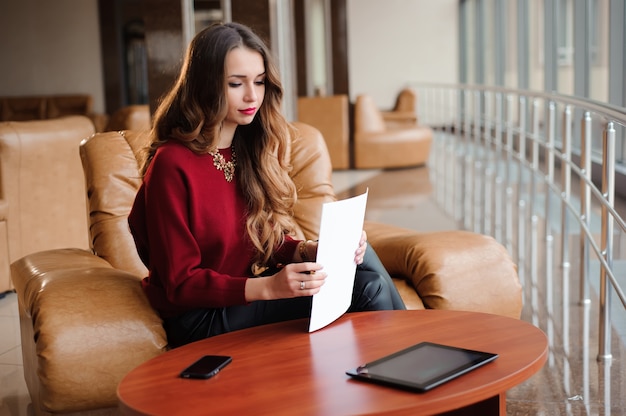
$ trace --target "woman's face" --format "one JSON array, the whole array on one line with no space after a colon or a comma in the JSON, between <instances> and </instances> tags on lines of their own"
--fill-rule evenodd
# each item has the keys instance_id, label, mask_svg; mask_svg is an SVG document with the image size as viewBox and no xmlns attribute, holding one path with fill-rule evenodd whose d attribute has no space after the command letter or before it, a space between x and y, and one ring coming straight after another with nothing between
<instances>
[{"instance_id":1,"label":"woman's face","mask_svg":"<svg viewBox=\"0 0 626 416\"><path fill-rule=\"evenodd\" d=\"M227 53L225 65L226 87L226 97L228 105L228 112L224 123L229 123L235 125L246 125L251 123L262 104L264 99L265 89L265 68L263 59L260 53L243 47L238 47Z\"/></svg>"}]
</instances>

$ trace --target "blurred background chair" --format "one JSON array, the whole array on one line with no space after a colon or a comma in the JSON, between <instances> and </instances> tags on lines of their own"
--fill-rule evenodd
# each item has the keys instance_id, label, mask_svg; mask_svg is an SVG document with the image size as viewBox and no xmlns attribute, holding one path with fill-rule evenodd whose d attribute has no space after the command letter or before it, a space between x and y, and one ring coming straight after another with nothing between
<instances>
[{"instance_id":1,"label":"blurred background chair","mask_svg":"<svg viewBox=\"0 0 626 416\"><path fill-rule=\"evenodd\" d=\"M125 130L140 131L145 131L151 129L151 116L149 108L149 105L130 105L121 108L114 112L110 117L107 125L105 131L121 131Z\"/></svg>"},{"instance_id":2,"label":"blurred background chair","mask_svg":"<svg viewBox=\"0 0 626 416\"><path fill-rule=\"evenodd\" d=\"M406 88L401 90L396 99L396 103L392 110L386 111L381 111L381 113L385 122L389 128L402 127L407 127L416 125L418 121L417 116L417 94L415 90L411 88Z\"/></svg>"},{"instance_id":3,"label":"blurred background chair","mask_svg":"<svg viewBox=\"0 0 626 416\"><path fill-rule=\"evenodd\" d=\"M364 94L357 96L354 108L354 167L358 169L387 168L395 168L422 165L426 163L429 157L433 134L432 130L426 126L421 126L416 123L408 126L388 126L371 96Z\"/></svg>"},{"instance_id":4,"label":"blurred background chair","mask_svg":"<svg viewBox=\"0 0 626 416\"><path fill-rule=\"evenodd\" d=\"M8 264L26 255L43 250L66 247L88 248L86 205L84 193L84 177L78 151L79 142L94 134L94 124L85 116L71 116L47 120L0 122L0 251L0 292L12 289Z\"/></svg>"},{"instance_id":5,"label":"blurred background chair","mask_svg":"<svg viewBox=\"0 0 626 416\"><path fill-rule=\"evenodd\" d=\"M23 96L14 96L0 97L0 121L23 121L53 119L66 116L75 115L82 115L88 117L94 125L95 131L103 131L108 121L108 114L98 113L93 111L93 98L88 94L61 94L59 95Z\"/></svg>"},{"instance_id":6,"label":"blurred background chair","mask_svg":"<svg viewBox=\"0 0 626 416\"><path fill-rule=\"evenodd\" d=\"M350 131L349 108L349 101L347 95L336 95L332 96L299 97L297 102L298 106L298 121L308 124L318 129L324 137L330 156L333 169L338 170L350 168L350 150L349 139Z\"/></svg>"}]
</instances>

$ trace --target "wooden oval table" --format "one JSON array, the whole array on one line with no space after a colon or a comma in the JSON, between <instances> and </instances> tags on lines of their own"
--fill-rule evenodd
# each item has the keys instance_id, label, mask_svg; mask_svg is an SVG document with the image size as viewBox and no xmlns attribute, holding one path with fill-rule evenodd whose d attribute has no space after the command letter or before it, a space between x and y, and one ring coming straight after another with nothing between
<instances>
[{"instance_id":1,"label":"wooden oval table","mask_svg":"<svg viewBox=\"0 0 626 416\"><path fill-rule=\"evenodd\" d=\"M524 321L483 313L437 310L367 312L346 314L329 326L313 333L307 333L308 320L296 320L238 331L196 342L167 352L141 365L126 375L117 388L121 413L129 415L149 414L154 415L286 415L425 414L506 414L506 391L532 376L544 365L548 352L547 338L541 330ZM495 361L425 393L416 393L354 380L346 375L345 371L423 341L428 341L500 354ZM215 376L207 380L182 379L178 376L181 370L204 354L231 355L234 361Z\"/></svg>"}]
</instances>

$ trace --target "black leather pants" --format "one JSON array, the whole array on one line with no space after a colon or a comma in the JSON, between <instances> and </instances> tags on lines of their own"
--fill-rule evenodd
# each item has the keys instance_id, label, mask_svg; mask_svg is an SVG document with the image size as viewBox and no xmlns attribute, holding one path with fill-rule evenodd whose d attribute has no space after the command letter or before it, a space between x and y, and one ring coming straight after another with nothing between
<instances>
[{"instance_id":1,"label":"black leather pants","mask_svg":"<svg viewBox=\"0 0 626 416\"><path fill-rule=\"evenodd\" d=\"M225 308L192 310L176 317L165 319L163 324L166 331L170 347L176 347L198 340L228 332L260 325L310 317L312 297L299 297L295 298L252 302L247 305L239 305ZM351 305L348 312L383 310L401 310L406 308L389 275L383 266L373 249L369 245L364 257L364 262L357 267Z\"/></svg>"}]
</instances>

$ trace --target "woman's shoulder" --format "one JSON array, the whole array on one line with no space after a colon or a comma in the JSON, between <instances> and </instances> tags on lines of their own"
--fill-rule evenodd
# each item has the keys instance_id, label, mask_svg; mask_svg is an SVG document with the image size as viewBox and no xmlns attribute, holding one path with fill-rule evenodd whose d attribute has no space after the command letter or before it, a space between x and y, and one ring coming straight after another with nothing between
<instances>
[{"instance_id":1,"label":"woman's shoulder","mask_svg":"<svg viewBox=\"0 0 626 416\"><path fill-rule=\"evenodd\" d=\"M161 163L172 163L176 164L181 163L186 164L194 161L204 159L206 155L196 153L182 143L174 140L170 140L161 145L156 151L153 162L158 160Z\"/></svg>"},{"instance_id":2,"label":"woman's shoulder","mask_svg":"<svg viewBox=\"0 0 626 416\"><path fill-rule=\"evenodd\" d=\"M165 154L173 156L179 155L183 155L187 153L194 153L190 149L178 140L168 140L159 146L155 154Z\"/></svg>"},{"instance_id":3,"label":"woman's shoulder","mask_svg":"<svg viewBox=\"0 0 626 416\"><path fill-rule=\"evenodd\" d=\"M173 171L184 172L193 172L198 169L202 169L206 164L205 160L206 156L196 153L180 142L174 141L168 141L161 145L157 150L152 160L148 169L150 176L157 174L154 172L161 172L161 174L167 174Z\"/></svg>"}]
</instances>

